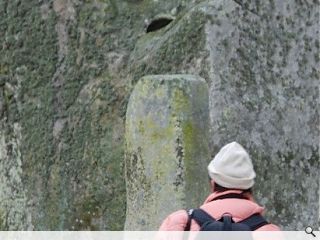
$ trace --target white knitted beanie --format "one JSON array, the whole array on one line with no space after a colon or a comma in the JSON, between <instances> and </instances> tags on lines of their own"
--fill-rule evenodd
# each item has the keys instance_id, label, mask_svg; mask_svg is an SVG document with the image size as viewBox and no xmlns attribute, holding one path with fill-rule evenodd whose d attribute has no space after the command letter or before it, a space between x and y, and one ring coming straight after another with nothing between
<instances>
[{"instance_id":1,"label":"white knitted beanie","mask_svg":"<svg viewBox=\"0 0 320 240\"><path fill-rule=\"evenodd\" d=\"M209 176L218 184L223 187L228 188L243 189L247 189L251 188L254 184L254 179L256 175L253 167L251 159L246 151L241 145L236 142L232 142L224 146L209 164L208 167Z\"/></svg>"}]
</instances>

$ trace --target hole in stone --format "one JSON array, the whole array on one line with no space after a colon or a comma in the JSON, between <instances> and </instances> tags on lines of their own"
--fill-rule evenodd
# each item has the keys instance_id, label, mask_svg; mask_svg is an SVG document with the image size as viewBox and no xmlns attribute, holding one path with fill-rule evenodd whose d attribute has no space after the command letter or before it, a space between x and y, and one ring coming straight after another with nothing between
<instances>
[{"instance_id":1,"label":"hole in stone","mask_svg":"<svg viewBox=\"0 0 320 240\"><path fill-rule=\"evenodd\" d=\"M175 17L164 15L160 15L162 16L158 16L150 22L146 29L146 33L153 32L158 30L166 26L175 19L173 18Z\"/></svg>"}]
</instances>

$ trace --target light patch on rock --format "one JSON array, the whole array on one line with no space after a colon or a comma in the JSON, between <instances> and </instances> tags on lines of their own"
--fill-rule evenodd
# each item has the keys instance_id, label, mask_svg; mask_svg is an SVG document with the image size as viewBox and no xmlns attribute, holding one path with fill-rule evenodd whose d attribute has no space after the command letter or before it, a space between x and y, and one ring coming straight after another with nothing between
<instances>
[{"instance_id":1,"label":"light patch on rock","mask_svg":"<svg viewBox=\"0 0 320 240\"><path fill-rule=\"evenodd\" d=\"M44 3L40 8L41 14L42 19L45 20L48 18L50 9L49 6L49 4L48 3Z\"/></svg>"},{"instance_id":2,"label":"light patch on rock","mask_svg":"<svg viewBox=\"0 0 320 240\"><path fill-rule=\"evenodd\" d=\"M53 129L53 134L54 138L58 138L60 136L61 132L63 129L67 120L65 119L57 119L54 124Z\"/></svg>"},{"instance_id":3,"label":"light patch on rock","mask_svg":"<svg viewBox=\"0 0 320 240\"><path fill-rule=\"evenodd\" d=\"M27 204L26 195L21 178L22 174L22 158L20 149L21 139L21 127L19 123L13 123L12 136L5 135L7 134L0 130L0 219L1 217L0 227L7 226L9 231L10 230L27 229L31 223L25 221L27 209Z\"/></svg>"}]
</instances>

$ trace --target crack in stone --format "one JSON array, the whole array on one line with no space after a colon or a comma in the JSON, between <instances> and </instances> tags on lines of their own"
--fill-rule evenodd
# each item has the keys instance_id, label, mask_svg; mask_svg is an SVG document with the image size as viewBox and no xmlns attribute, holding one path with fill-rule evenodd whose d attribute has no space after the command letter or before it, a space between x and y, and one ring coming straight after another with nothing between
<instances>
[{"instance_id":1,"label":"crack in stone","mask_svg":"<svg viewBox=\"0 0 320 240\"><path fill-rule=\"evenodd\" d=\"M177 137L175 141L176 146L175 147L177 162L177 169L176 176L175 180L173 184L177 188L181 185L183 184L184 180L183 176L184 168L183 163L184 165L184 155L183 142L182 138L183 138L182 134L181 125L181 120L178 119L177 118L175 127L177 131Z\"/></svg>"},{"instance_id":2,"label":"crack in stone","mask_svg":"<svg viewBox=\"0 0 320 240\"><path fill-rule=\"evenodd\" d=\"M243 1L241 0L233 0L234 2L240 6L242 7L240 8L244 8L243 9L248 11L257 16L260 17L260 15L256 12L253 10L245 7Z\"/></svg>"}]
</instances>

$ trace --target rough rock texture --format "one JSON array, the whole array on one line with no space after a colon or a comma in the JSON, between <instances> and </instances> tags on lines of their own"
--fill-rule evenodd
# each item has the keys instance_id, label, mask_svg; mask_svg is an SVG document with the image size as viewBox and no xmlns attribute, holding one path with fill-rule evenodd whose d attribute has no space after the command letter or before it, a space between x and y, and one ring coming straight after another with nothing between
<instances>
[{"instance_id":1,"label":"rough rock texture","mask_svg":"<svg viewBox=\"0 0 320 240\"><path fill-rule=\"evenodd\" d=\"M165 3L153 1L126 1L104 0L89 1L67 0L42 1L0 0L0 180L0 229L5 230L31 229L38 230L78 230L82 229L101 230L123 230L125 218L126 198L123 166L124 152L124 122L127 100L130 93L131 85L126 68L129 55L133 48L137 38L145 32L145 22L150 21L156 14L171 12L178 14L185 6L185 1L169 1Z\"/></svg>"},{"instance_id":2,"label":"rough rock texture","mask_svg":"<svg viewBox=\"0 0 320 240\"><path fill-rule=\"evenodd\" d=\"M267 217L287 230L303 229L307 223L318 227L319 195L319 134L318 103L319 95L317 81L319 77L319 46L317 20L319 3L307 1L204 1L176 19L171 25L152 34L148 34L139 40L134 51L130 57L130 63L133 81L143 75L148 74L173 73L178 72L198 74L206 79L210 87L211 144L212 156L226 143L235 140L247 148L254 162L258 174L255 190L257 200L267 208Z\"/></svg>"},{"instance_id":3,"label":"rough rock texture","mask_svg":"<svg viewBox=\"0 0 320 240\"><path fill-rule=\"evenodd\" d=\"M319 1L245 0L213 0L209 1L175 0L162 1L150 0L100 0L90 1L68 0L0 0L0 230L30 229L41 230L81 229L118 230L124 227L126 198L123 166L124 152L124 129L126 105L133 86L144 75L155 74L189 73L202 76L210 87L211 144L212 156L226 141L237 140L248 149L254 160L258 174L256 193L258 201L268 207L267 216L288 230L301 229L306 223L319 226L319 145L319 96L317 80L319 76L319 43L318 34ZM175 15L175 20L160 30L144 34L145 23L149 24L152 18L161 13Z\"/></svg>"},{"instance_id":4,"label":"rough rock texture","mask_svg":"<svg viewBox=\"0 0 320 240\"><path fill-rule=\"evenodd\" d=\"M131 95L126 116L126 173L127 195L127 208L125 230L157 230L167 213L179 209L185 209L200 205L209 190L206 167L210 158L209 149L209 109L208 88L207 84L203 79L190 75L156 75L143 77L137 84Z\"/></svg>"}]
</instances>

